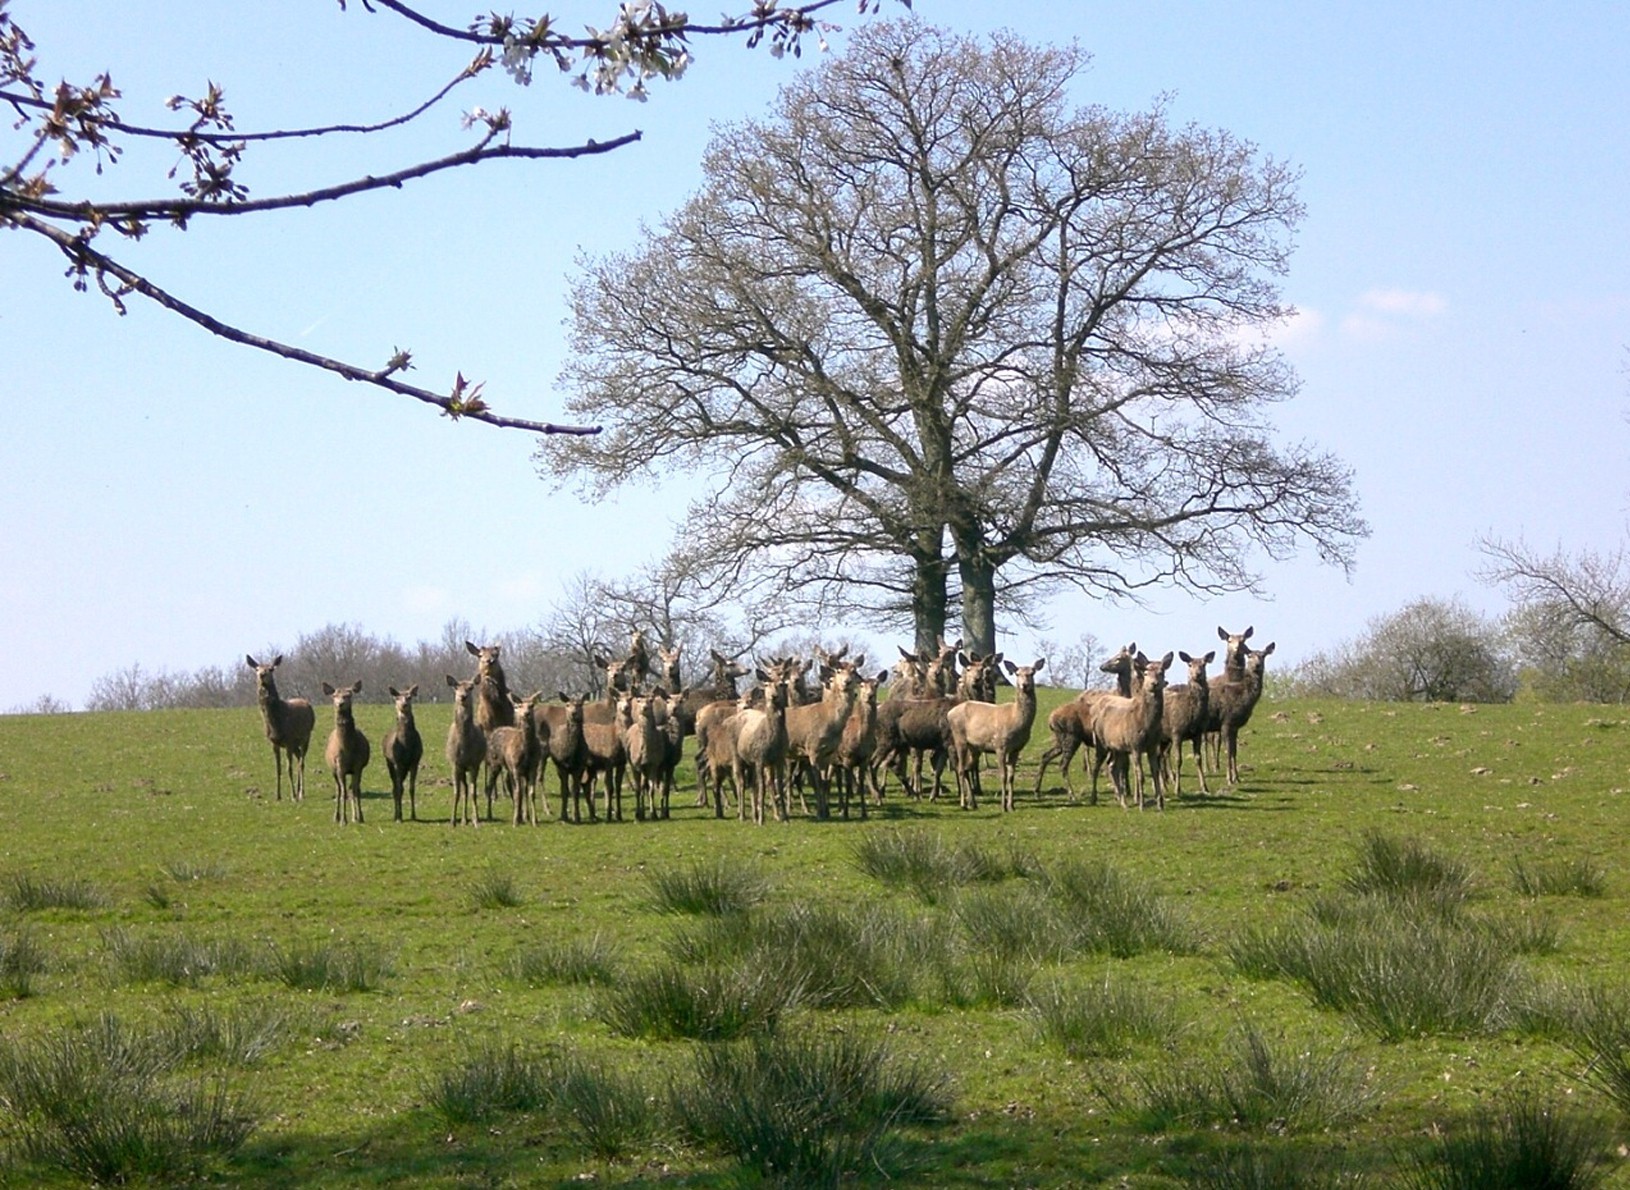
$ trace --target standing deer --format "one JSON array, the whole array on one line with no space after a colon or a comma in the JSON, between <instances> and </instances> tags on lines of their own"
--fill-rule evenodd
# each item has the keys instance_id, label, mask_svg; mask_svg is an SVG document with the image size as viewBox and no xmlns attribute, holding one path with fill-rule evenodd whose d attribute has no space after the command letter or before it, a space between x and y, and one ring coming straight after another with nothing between
<instances>
[{"instance_id":1,"label":"standing deer","mask_svg":"<svg viewBox=\"0 0 1630 1190\"><path fill-rule=\"evenodd\" d=\"M950 728L961 804L966 809L976 808L980 788L979 765L982 753L993 753L999 766L1003 811L1014 810L1014 789L1020 753L1029 741L1036 712L1035 674L1045 666L1045 659L1039 659L1028 666L1016 666L1011 660L1005 663L1016 694L1011 702L1000 704L969 700L950 708L945 717ZM995 654L983 660L994 680L995 664L1002 654Z\"/></svg>"},{"instance_id":2,"label":"standing deer","mask_svg":"<svg viewBox=\"0 0 1630 1190\"><path fill-rule=\"evenodd\" d=\"M581 823L581 804L578 777L588 762L584 736L584 718L585 696L571 697L560 691L557 702L537 705L533 711L539 738L548 760L554 764L558 776L561 805L561 821L574 820ZM591 821L595 818L592 799L589 806Z\"/></svg>"},{"instance_id":3,"label":"standing deer","mask_svg":"<svg viewBox=\"0 0 1630 1190\"><path fill-rule=\"evenodd\" d=\"M831 665L819 701L789 708L786 713L789 762L797 765L800 779L807 774L816 794L816 817L823 820L829 817L829 775L840 740L859 691L860 679L857 669L864 661L864 657L851 661L839 661Z\"/></svg>"},{"instance_id":4,"label":"standing deer","mask_svg":"<svg viewBox=\"0 0 1630 1190\"><path fill-rule=\"evenodd\" d=\"M349 824L352 809L358 824L363 824L363 810L361 802L361 776L370 758L370 743L357 727L354 718L352 700L363 688L359 680L349 687L337 689L326 682L322 683L323 692L332 699L335 715L335 724L327 741L326 760L334 778L336 791L335 822Z\"/></svg>"},{"instance_id":5,"label":"standing deer","mask_svg":"<svg viewBox=\"0 0 1630 1190\"><path fill-rule=\"evenodd\" d=\"M1144 807L1143 762L1148 760L1158 807L1164 809L1164 779L1158 764L1164 708L1165 674L1173 659L1173 653L1169 652L1158 661L1151 661L1139 654L1135 666L1134 694L1128 698L1108 694L1096 704L1092 726L1095 748L1094 777L1106 757L1111 758L1111 776L1119 803L1125 808L1132 768L1136 769L1136 799L1139 810Z\"/></svg>"},{"instance_id":6,"label":"standing deer","mask_svg":"<svg viewBox=\"0 0 1630 1190\"><path fill-rule=\"evenodd\" d=\"M473 708L474 722L485 737L500 727L513 727L515 720L515 710L500 659L501 645L479 646L467 640L465 644L468 652L477 659L477 671L474 677ZM489 745L488 751L486 788L488 792L487 817L492 818L492 791L496 778L493 752Z\"/></svg>"},{"instance_id":7,"label":"standing deer","mask_svg":"<svg viewBox=\"0 0 1630 1190\"><path fill-rule=\"evenodd\" d=\"M512 800L512 825L537 824L536 789L542 767L542 750L533 710L543 696L540 690L525 698L511 694L516 725L494 728L487 736L487 798L490 811L494 783L502 774Z\"/></svg>"},{"instance_id":8,"label":"standing deer","mask_svg":"<svg viewBox=\"0 0 1630 1190\"><path fill-rule=\"evenodd\" d=\"M1071 700L1054 709L1048 716L1048 726L1052 742L1041 756L1036 779L1035 793L1039 796L1048 764L1057 758L1069 799L1073 804L1075 795L1069 772L1071 761L1081 746L1094 744L1091 725L1098 701L1110 692L1088 688ZM1122 697L1131 697L1134 662L1137 652L1136 642L1131 642L1099 666L1099 672L1115 674L1117 681L1117 694ZM1092 771L1091 804L1097 805L1097 768Z\"/></svg>"},{"instance_id":9,"label":"standing deer","mask_svg":"<svg viewBox=\"0 0 1630 1190\"><path fill-rule=\"evenodd\" d=\"M256 670L259 704L263 717L265 732L273 750L277 797L280 802L284 766L286 760L291 788L291 800L303 802L305 757L315 725L315 713L309 701L299 698L284 700L278 694L273 671L283 662L283 656L279 653L270 664L262 664L246 654L247 664Z\"/></svg>"},{"instance_id":10,"label":"standing deer","mask_svg":"<svg viewBox=\"0 0 1630 1190\"><path fill-rule=\"evenodd\" d=\"M1188 666L1189 680L1186 684L1168 687L1164 694L1162 738L1162 767L1172 781L1174 796L1181 797L1181 776L1183 745L1192 741L1201 793L1208 794L1201 744L1208 718L1210 695L1206 668L1216 656L1214 650L1196 658L1180 650L1178 657Z\"/></svg>"},{"instance_id":11,"label":"standing deer","mask_svg":"<svg viewBox=\"0 0 1630 1190\"><path fill-rule=\"evenodd\" d=\"M1263 650L1245 649L1242 672L1239 680L1225 679L1212 686L1211 700L1216 706L1221 738L1221 749L1226 751L1227 779L1230 786L1238 785L1240 780L1237 759L1238 734L1241 728L1245 726L1262 694L1266 659L1274 652L1276 642L1270 642Z\"/></svg>"},{"instance_id":12,"label":"standing deer","mask_svg":"<svg viewBox=\"0 0 1630 1190\"><path fill-rule=\"evenodd\" d=\"M412 704L419 688L416 683L403 692L391 686L389 691L395 703L397 723L386 736L383 747L384 759L391 779L395 821L403 821L402 806L404 790L409 797L411 820L416 821L416 789L417 773L423 757L423 743L416 726Z\"/></svg>"},{"instance_id":13,"label":"standing deer","mask_svg":"<svg viewBox=\"0 0 1630 1190\"><path fill-rule=\"evenodd\" d=\"M445 753L453 773L454 793L451 825L459 825L461 808L466 822L473 826L479 824L476 803L481 765L486 758L486 738L475 723L473 702L475 681L460 681L451 675L445 675L447 684L453 691L453 714L447 737Z\"/></svg>"}]
</instances>

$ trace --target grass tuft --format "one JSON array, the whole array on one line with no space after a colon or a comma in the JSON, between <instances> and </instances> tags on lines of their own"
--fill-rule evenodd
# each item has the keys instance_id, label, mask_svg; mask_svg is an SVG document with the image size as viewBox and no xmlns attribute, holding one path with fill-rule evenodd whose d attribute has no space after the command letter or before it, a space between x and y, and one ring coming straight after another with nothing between
<instances>
[{"instance_id":1,"label":"grass tuft","mask_svg":"<svg viewBox=\"0 0 1630 1190\"><path fill-rule=\"evenodd\" d=\"M660 1123L658 1107L639 1080L627 1074L573 1055L557 1061L553 1074L553 1106L580 1146L593 1156L608 1160L617 1160L644 1147L657 1135Z\"/></svg>"},{"instance_id":2,"label":"grass tuft","mask_svg":"<svg viewBox=\"0 0 1630 1190\"><path fill-rule=\"evenodd\" d=\"M295 941L285 945L273 945L265 967L267 975L291 988L306 990L348 993L375 991L393 972L393 963L380 946L372 941L365 940L360 942L315 942Z\"/></svg>"},{"instance_id":3,"label":"grass tuft","mask_svg":"<svg viewBox=\"0 0 1630 1190\"><path fill-rule=\"evenodd\" d=\"M286 1043L302 1022L303 1017L285 1006L263 1000L227 1008L181 1004L173 1005L155 1032L155 1044L177 1064L187 1062L211 1062L237 1067L255 1066Z\"/></svg>"},{"instance_id":4,"label":"grass tuft","mask_svg":"<svg viewBox=\"0 0 1630 1190\"><path fill-rule=\"evenodd\" d=\"M196 987L208 976L238 977L253 974L256 965L249 946L235 939L199 939L182 933L138 935L123 927L111 927L102 932L103 947L118 974L127 982L156 982L178 987Z\"/></svg>"},{"instance_id":5,"label":"grass tuft","mask_svg":"<svg viewBox=\"0 0 1630 1190\"><path fill-rule=\"evenodd\" d=\"M214 860L196 861L183 858L173 858L160 865L160 871L173 882L183 884L206 881L215 881L224 880L228 874L228 870L224 864Z\"/></svg>"},{"instance_id":6,"label":"grass tuft","mask_svg":"<svg viewBox=\"0 0 1630 1190\"><path fill-rule=\"evenodd\" d=\"M550 1104L555 1075L548 1061L511 1043L501 1045L491 1044L474 1050L461 1063L429 1078L422 1089L426 1105L449 1124L484 1123L504 1113L534 1111Z\"/></svg>"},{"instance_id":7,"label":"grass tuft","mask_svg":"<svg viewBox=\"0 0 1630 1190\"><path fill-rule=\"evenodd\" d=\"M45 972L48 968L45 952L28 929L0 933L0 995L17 1000L26 999L34 994L34 977Z\"/></svg>"},{"instance_id":8,"label":"grass tuft","mask_svg":"<svg viewBox=\"0 0 1630 1190\"><path fill-rule=\"evenodd\" d=\"M1602 1160L1612 1136L1596 1122L1575 1111L1548 1104L1529 1096L1521 1096L1480 1109L1463 1129L1452 1130L1435 1141L1430 1151L1408 1163L1400 1182L1411 1190L1587 1190L1606 1181L1607 1170Z\"/></svg>"},{"instance_id":9,"label":"grass tuft","mask_svg":"<svg viewBox=\"0 0 1630 1190\"><path fill-rule=\"evenodd\" d=\"M1305 986L1319 1005L1347 1014L1367 1030L1384 1039L1396 1040L1427 1035L1481 1035L1497 1030L1509 1021L1512 999L1521 985L1515 976L1517 937L1493 928L1463 928L1404 910L1390 916L1356 919L1335 928L1313 919L1277 929L1247 928L1229 941L1229 954L1237 970L1251 978L1285 978Z\"/></svg>"},{"instance_id":10,"label":"grass tuft","mask_svg":"<svg viewBox=\"0 0 1630 1190\"><path fill-rule=\"evenodd\" d=\"M1546 896L1570 896L1597 898L1605 895L1606 879L1603 870L1591 860L1582 857L1569 860L1529 861L1515 855L1508 863L1512 886L1519 895L1530 898Z\"/></svg>"},{"instance_id":11,"label":"grass tuft","mask_svg":"<svg viewBox=\"0 0 1630 1190\"><path fill-rule=\"evenodd\" d=\"M1293 1147L1255 1141L1227 1146L1208 1157L1190 1176L1188 1184L1198 1190L1353 1190L1373 1184L1364 1174L1347 1170L1341 1154L1311 1153L1301 1146Z\"/></svg>"},{"instance_id":12,"label":"grass tuft","mask_svg":"<svg viewBox=\"0 0 1630 1190\"><path fill-rule=\"evenodd\" d=\"M84 880L72 878L56 878L17 871L0 878L0 901L18 912L33 912L51 909L92 910L107 908L113 902L106 892Z\"/></svg>"},{"instance_id":13,"label":"grass tuft","mask_svg":"<svg viewBox=\"0 0 1630 1190\"><path fill-rule=\"evenodd\" d=\"M898 1063L885 1046L849 1034L823 1038L768 1037L739 1044L701 1047L696 1053L694 1083L673 1093L673 1111L685 1132L696 1142L724 1151L763 1176L797 1186L837 1186L859 1170L886 1172L887 1139L893 1128L942 1120L950 1107L945 1081L914 1066Z\"/></svg>"},{"instance_id":14,"label":"grass tuft","mask_svg":"<svg viewBox=\"0 0 1630 1190\"><path fill-rule=\"evenodd\" d=\"M761 903L769 889L768 881L755 867L722 856L696 862L676 870L659 869L647 872L647 881L652 905L657 911L671 914L717 916L744 913Z\"/></svg>"},{"instance_id":15,"label":"grass tuft","mask_svg":"<svg viewBox=\"0 0 1630 1190\"><path fill-rule=\"evenodd\" d=\"M1071 862L1061 864L1045 878L1050 892L1072 924L1074 950L1089 953L1101 953L1124 959L1155 950L1178 954L1191 953L1195 947L1192 931L1182 917L1163 901L1148 882L1129 875L1105 862Z\"/></svg>"},{"instance_id":16,"label":"grass tuft","mask_svg":"<svg viewBox=\"0 0 1630 1190\"><path fill-rule=\"evenodd\" d=\"M482 910L519 907L524 901L513 874L489 869L473 881L468 890L468 897L473 909Z\"/></svg>"},{"instance_id":17,"label":"grass tuft","mask_svg":"<svg viewBox=\"0 0 1630 1190\"><path fill-rule=\"evenodd\" d=\"M890 887L908 889L926 904L937 904L953 890L978 882L994 883L1013 877L1035 874L1039 866L1033 856L1013 848L1005 856L980 843L949 844L938 831L904 828L871 833L858 838L851 846L851 859L858 870Z\"/></svg>"},{"instance_id":18,"label":"grass tuft","mask_svg":"<svg viewBox=\"0 0 1630 1190\"><path fill-rule=\"evenodd\" d=\"M588 985L611 985L617 981L622 965L616 945L603 934L597 932L587 938L548 939L527 947L516 953L511 961L510 972L517 981L529 986L573 984Z\"/></svg>"},{"instance_id":19,"label":"grass tuft","mask_svg":"<svg viewBox=\"0 0 1630 1190\"><path fill-rule=\"evenodd\" d=\"M1563 1041L1587 1064L1582 1078L1623 1112L1630 1113L1630 994L1620 988L1589 987L1577 991L1563 1003L1557 1013L1564 1021Z\"/></svg>"},{"instance_id":20,"label":"grass tuft","mask_svg":"<svg viewBox=\"0 0 1630 1190\"><path fill-rule=\"evenodd\" d=\"M1139 983L1108 979L1091 987L1052 982L1030 997L1026 1012L1037 1038L1075 1060L1125 1057L1138 1045L1167 1042L1179 1033L1177 1003L1170 995Z\"/></svg>"},{"instance_id":21,"label":"grass tuft","mask_svg":"<svg viewBox=\"0 0 1630 1190\"><path fill-rule=\"evenodd\" d=\"M1365 831L1357 851L1356 865L1344 882L1347 890L1359 896L1375 895L1406 903L1420 903L1434 907L1439 912L1447 911L1469 899L1474 889L1470 869L1461 861L1441 854L1420 841L1401 839L1377 830Z\"/></svg>"},{"instance_id":22,"label":"grass tuft","mask_svg":"<svg viewBox=\"0 0 1630 1190\"><path fill-rule=\"evenodd\" d=\"M727 1040L775 1028L784 1012L798 1002L803 989L782 970L755 964L686 968L670 963L629 978L606 993L600 1005L600 1017L613 1032L623 1036L656 1040L690 1039L708 1041Z\"/></svg>"},{"instance_id":23,"label":"grass tuft","mask_svg":"<svg viewBox=\"0 0 1630 1190\"><path fill-rule=\"evenodd\" d=\"M128 1029L106 1014L91 1026L58 1032L29 1042L0 1045L0 1094L13 1114L17 1155L27 1161L100 1183L146 1179L169 1182L199 1177L218 1158L238 1150L258 1125L259 1111L219 1077L178 1078L160 1046Z\"/></svg>"},{"instance_id":24,"label":"grass tuft","mask_svg":"<svg viewBox=\"0 0 1630 1190\"><path fill-rule=\"evenodd\" d=\"M1348 1122L1364 1112L1376 1094L1361 1064L1346 1051L1320 1052L1313 1044L1271 1043L1254 1026L1247 1026L1237 1034L1230 1049L1214 1056L1177 1063L1163 1062L1135 1077L1136 1091L1129 1102L1114 1105L1140 1126L1150 1131L1230 1126L1261 1134L1315 1132Z\"/></svg>"}]
</instances>

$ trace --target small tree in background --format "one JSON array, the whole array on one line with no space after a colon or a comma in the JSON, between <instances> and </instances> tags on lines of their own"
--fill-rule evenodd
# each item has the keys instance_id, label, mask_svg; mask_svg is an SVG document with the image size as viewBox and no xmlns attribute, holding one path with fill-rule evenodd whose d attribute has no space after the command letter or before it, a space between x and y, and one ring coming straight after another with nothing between
<instances>
[{"instance_id":1,"label":"small tree in background","mask_svg":"<svg viewBox=\"0 0 1630 1190\"><path fill-rule=\"evenodd\" d=\"M1510 701L1516 690L1515 668L1503 648L1504 635L1500 626L1476 613L1457 599L1422 598L1387 616L1372 618L1365 633L1354 641L1308 658L1296 669L1289 684L1296 695L1357 698L1387 701L1452 701L1491 702Z\"/></svg>"},{"instance_id":2,"label":"small tree in background","mask_svg":"<svg viewBox=\"0 0 1630 1190\"><path fill-rule=\"evenodd\" d=\"M1504 588L1514 606L1506 621L1507 638L1525 688L1541 699L1623 702L1630 698L1630 561L1623 546L1605 554L1587 550L1571 556L1559 549L1550 555L1540 554L1523 543L1489 538L1478 543L1488 561L1478 576L1486 583Z\"/></svg>"}]
</instances>

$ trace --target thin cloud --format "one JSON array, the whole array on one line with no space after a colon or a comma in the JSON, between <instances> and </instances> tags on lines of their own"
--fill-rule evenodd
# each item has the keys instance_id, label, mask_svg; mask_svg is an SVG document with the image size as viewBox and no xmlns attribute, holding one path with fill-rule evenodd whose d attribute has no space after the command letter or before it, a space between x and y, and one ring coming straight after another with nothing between
<instances>
[{"instance_id":1,"label":"thin cloud","mask_svg":"<svg viewBox=\"0 0 1630 1190\"><path fill-rule=\"evenodd\" d=\"M1357 301L1362 310L1383 315L1414 319L1429 319L1441 314L1448 308L1448 302L1442 295L1434 292L1422 292L1399 289L1378 289L1367 290Z\"/></svg>"},{"instance_id":2,"label":"thin cloud","mask_svg":"<svg viewBox=\"0 0 1630 1190\"><path fill-rule=\"evenodd\" d=\"M1355 302L1356 309L1344 317L1339 325L1344 336L1366 343L1375 343L1390 339L1410 328L1436 319L1448 309L1448 301L1443 295L1430 291L1416 291L1394 288L1373 288L1361 294Z\"/></svg>"}]
</instances>

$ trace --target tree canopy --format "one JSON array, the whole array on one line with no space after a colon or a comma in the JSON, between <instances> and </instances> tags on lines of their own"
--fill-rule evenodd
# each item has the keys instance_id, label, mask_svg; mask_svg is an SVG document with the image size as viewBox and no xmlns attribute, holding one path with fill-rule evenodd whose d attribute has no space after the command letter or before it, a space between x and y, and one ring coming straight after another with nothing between
<instances>
[{"instance_id":1,"label":"tree canopy","mask_svg":"<svg viewBox=\"0 0 1630 1190\"><path fill-rule=\"evenodd\" d=\"M1277 292L1298 218L1297 172L1223 131L1173 126L1161 108L1132 114L1073 104L1088 58L1078 47L1037 47L1009 33L976 43L911 20L872 23L845 51L787 85L771 117L720 128L706 154L702 190L630 252L585 262L574 296L573 352L562 377L569 411L606 422L603 436L541 443L544 473L602 495L639 476L668 471L706 478L674 553L700 581L726 581L780 607L840 606L883 627L910 623L920 646L944 635L956 607L970 648L993 649L997 607L1020 616L1062 585L1124 597L1166 582L1219 593L1257 586L1256 560L1309 546L1344 567L1363 532L1347 469L1329 453L1276 442L1263 410L1295 393L1298 379L1264 334L1289 313Z\"/></svg>"},{"instance_id":2,"label":"tree canopy","mask_svg":"<svg viewBox=\"0 0 1630 1190\"><path fill-rule=\"evenodd\" d=\"M463 26L447 24L405 0L358 0L359 12L388 14L446 45L457 63L445 81L426 80L424 101L407 111L361 119L348 112L319 126L240 128L227 102L227 86L211 81L195 94L175 94L167 103L170 119L143 122L123 118L112 66L94 78L50 85L40 51L5 0L0 0L0 102L11 111L10 141L0 141L0 228L41 237L61 251L76 289L96 288L123 314L127 298L140 297L233 342L430 404L449 417L538 433L593 433L592 426L565 426L506 416L489 404L481 381L459 374L443 388L408 383L412 352L398 347L368 366L333 358L239 327L172 292L124 258L120 246L186 228L198 219L239 218L345 200L410 184L443 172L505 160L568 159L611 152L640 139L640 133L550 147L519 142L520 120L507 108L467 112L470 142L436 157L404 160L395 168L262 195L251 193L243 163L256 147L280 140L336 144L339 156L359 138L383 138L421 119L471 80L498 67L520 84L531 83L535 66L555 67L586 91L643 98L653 81L678 79L690 67L693 44L704 38L766 42L774 55L799 54L803 37L826 29L819 16L840 0L818 0L782 7L773 0L753 0L749 12L708 25L650 0L619 4L604 27L569 35L548 13L526 19L492 11ZM159 191L151 197L108 196L109 186L70 169L77 159L92 159L98 178L133 146L172 145L180 162L158 180L143 174L130 183ZM860 12L872 11L881 0L858 0Z\"/></svg>"}]
</instances>

